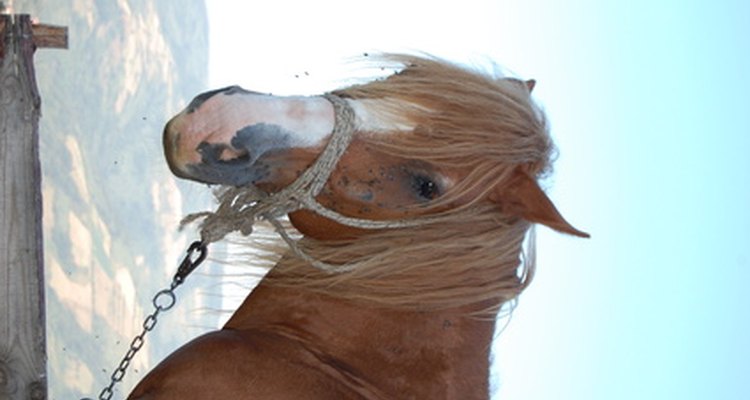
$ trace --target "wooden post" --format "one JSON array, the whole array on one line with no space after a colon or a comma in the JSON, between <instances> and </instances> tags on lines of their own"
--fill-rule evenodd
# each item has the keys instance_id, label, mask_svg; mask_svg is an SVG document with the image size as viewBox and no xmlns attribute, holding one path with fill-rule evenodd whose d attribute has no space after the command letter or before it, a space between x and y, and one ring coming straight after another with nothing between
<instances>
[{"instance_id":1,"label":"wooden post","mask_svg":"<svg viewBox=\"0 0 750 400\"><path fill-rule=\"evenodd\" d=\"M0 400L47 399L44 300L44 281L41 222L42 214L41 187L38 141L38 126L41 103L36 84L33 65L33 53L37 47L67 48L67 29L42 25L33 25L28 15L0 15Z\"/></svg>"}]
</instances>

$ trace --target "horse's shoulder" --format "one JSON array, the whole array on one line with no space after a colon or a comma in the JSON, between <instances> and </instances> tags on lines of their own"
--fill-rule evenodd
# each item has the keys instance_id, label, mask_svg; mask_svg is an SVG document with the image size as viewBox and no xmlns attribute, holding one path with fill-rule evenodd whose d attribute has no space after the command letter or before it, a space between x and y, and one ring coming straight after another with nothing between
<instances>
[{"instance_id":1,"label":"horse's shoulder","mask_svg":"<svg viewBox=\"0 0 750 400\"><path fill-rule=\"evenodd\" d=\"M281 336L259 330L221 330L206 334L193 340L173 353L153 369L136 387L128 399L135 400L163 400L191 398L196 399L210 398L265 399L331 398L342 394L340 385L320 373L313 358L294 343Z\"/></svg>"}]
</instances>

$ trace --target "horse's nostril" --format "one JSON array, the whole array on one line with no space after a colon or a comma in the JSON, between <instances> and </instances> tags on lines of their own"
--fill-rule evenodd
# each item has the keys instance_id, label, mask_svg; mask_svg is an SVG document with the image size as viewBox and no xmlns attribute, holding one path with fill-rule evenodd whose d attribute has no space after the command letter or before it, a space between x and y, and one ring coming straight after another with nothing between
<instances>
[{"instance_id":1,"label":"horse's nostril","mask_svg":"<svg viewBox=\"0 0 750 400\"><path fill-rule=\"evenodd\" d=\"M240 165L247 164L251 163L252 158L250 153L247 150L237 151L238 152L227 151L223 152L219 159L223 164L228 165ZM231 157L224 156L228 153L232 153Z\"/></svg>"},{"instance_id":2,"label":"horse's nostril","mask_svg":"<svg viewBox=\"0 0 750 400\"><path fill-rule=\"evenodd\" d=\"M201 142L195 150L200 154L202 163L208 165L214 165L219 164L227 166L236 165L248 164L252 162L251 153L246 149L236 149L229 145L220 143L214 144L206 142Z\"/></svg>"},{"instance_id":3,"label":"horse's nostril","mask_svg":"<svg viewBox=\"0 0 750 400\"><path fill-rule=\"evenodd\" d=\"M227 146L222 152L219 157L219 160L230 163L250 160L250 152L246 149L235 149L229 146Z\"/></svg>"}]
</instances>

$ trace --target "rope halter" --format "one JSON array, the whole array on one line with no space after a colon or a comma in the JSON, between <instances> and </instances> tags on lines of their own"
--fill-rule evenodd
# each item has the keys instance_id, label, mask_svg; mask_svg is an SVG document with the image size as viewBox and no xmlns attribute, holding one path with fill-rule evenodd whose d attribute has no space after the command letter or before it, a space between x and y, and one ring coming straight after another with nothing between
<instances>
[{"instance_id":1,"label":"rope halter","mask_svg":"<svg viewBox=\"0 0 750 400\"><path fill-rule=\"evenodd\" d=\"M189 215L181 222L182 226L201 218L200 234L204 244L222 240L229 232L238 231L244 236L252 235L254 223L259 219L268 221L296 255L308 262L313 266L324 271L332 273L350 271L357 267L359 263L349 263L341 265L334 265L317 260L301 250L296 241L292 239L278 219L298 210L307 209L343 225L366 229L402 228L429 224L453 218L456 213L446 213L407 219L389 220L373 220L348 217L322 206L315 198L323 188L333 170L353 139L355 128L355 112L346 100L332 94L325 94L324 96L333 106L335 113L335 125L328 143L316 161L292 183L278 192L269 194L251 185L240 187L224 187L216 194L220 204L215 212L202 212Z\"/></svg>"}]
</instances>

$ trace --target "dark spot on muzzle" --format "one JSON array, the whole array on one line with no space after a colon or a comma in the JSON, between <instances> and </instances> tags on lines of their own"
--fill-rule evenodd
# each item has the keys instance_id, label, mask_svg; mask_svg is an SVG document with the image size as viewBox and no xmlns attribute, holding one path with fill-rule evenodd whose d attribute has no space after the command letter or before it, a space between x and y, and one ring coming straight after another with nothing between
<instances>
[{"instance_id":1,"label":"dark spot on muzzle","mask_svg":"<svg viewBox=\"0 0 750 400\"><path fill-rule=\"evenodd\" d=\"M270 166L257 160L266 154L287 149L291 146L291 134L278 125L260 123L248 126L238 131L228 144L203 142L198 146L197 150L201 156L201 162L197 164L191 164L187 166L191 178L207 183L222 184L236 186L243 186L256 183L268 177L270 173ZM240 155L230 159L221 158L226 150Z\"/></svg>"}]
</instances>

